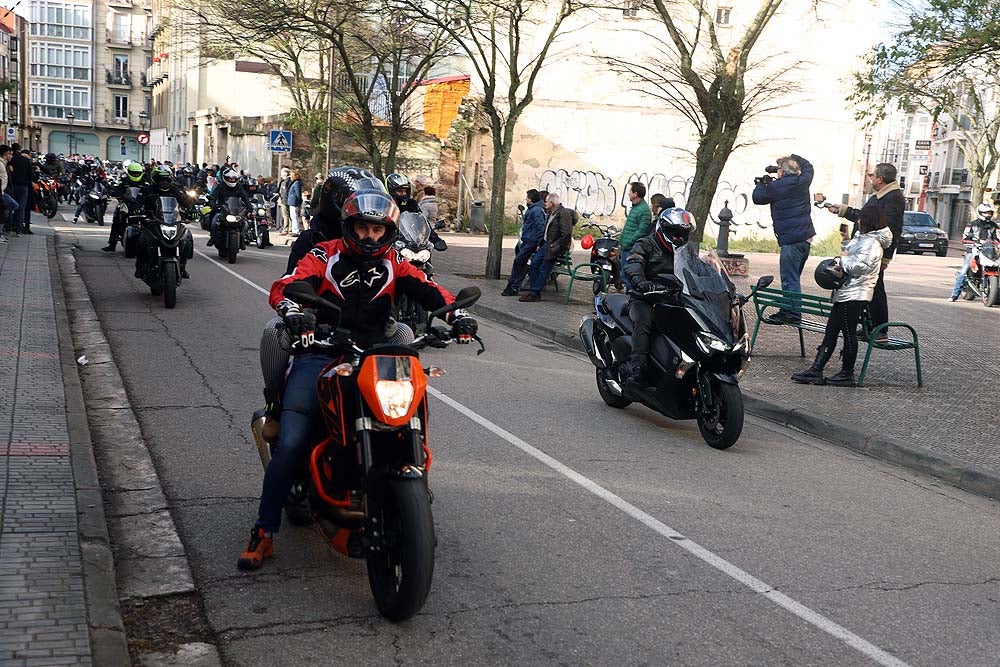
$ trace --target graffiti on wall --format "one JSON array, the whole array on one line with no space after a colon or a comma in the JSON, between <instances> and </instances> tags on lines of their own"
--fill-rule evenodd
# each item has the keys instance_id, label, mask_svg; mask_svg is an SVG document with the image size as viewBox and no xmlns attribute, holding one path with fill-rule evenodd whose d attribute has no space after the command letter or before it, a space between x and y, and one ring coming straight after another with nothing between
<instances>
[{"instance_id":1,"label":"graffiti on wall","mask_svg":"<svg viewBox=\"0 0 1000 667\"><path fill-rule=\"evenodd\" d=\"M647 187L647 196L657 193L673 198L678 207L686 206L689 191L693 178L676 175L633 173L616 188L611 179L600 172L558 169L543 172L536 188L558 194L563 204L582 214L605 216L614 214L617 207L627 210L630 206L628 199L628 183L641 182ZM718 213L726 204L733 213L733 225L754 226L766 229L770 224L769 218L761 217L762 209L751 202L752 184L733 183L720 180L713 200L710 217L711 222L716 223Z\"/></svg>"},{"instance_id":2,"label":"graffiti on wall","mask_svg":"<svg viewBox=\"0 0 1000 667\"><path fill-rule=\"evenodd\" d=\"M715 193L710 211L710 221L717 224L717 215L727 203L733 214L733 224L747 226L754 225L763 229L770 226L770 220L762 217L762 209L752 203L751 196L753 188L752 184L733 183L720 180ZM647 201L650 194L660 193L673 198L677 206L684 207L687 201L690 187L694 177L668 176L658 173L653 175L632 173L625 182L622 199L620 205L625 209L631 204L628 200L628 183L639 181L647 186Z\"/></svg>"},{"instance_id":3,"label":"graffiti on wall","mask_svg":"<svg viewBox=\"0 0 1000 667\"><path fill-rule=\"evenodd\" d=\"M558 194L560 200L566 207L574 209L579 213L600 216L614 214L617 198L617 191L610 178L599 172L587 171L569 171L561 170L546 170L539 180L538 189Z\"/></svg>"}]
</instances>

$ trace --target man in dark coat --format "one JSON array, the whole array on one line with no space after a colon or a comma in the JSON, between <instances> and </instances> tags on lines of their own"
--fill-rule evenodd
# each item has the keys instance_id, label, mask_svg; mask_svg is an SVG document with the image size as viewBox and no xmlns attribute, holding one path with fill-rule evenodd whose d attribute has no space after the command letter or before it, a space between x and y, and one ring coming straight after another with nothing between
<instances>
[{"instance_id":1,"label":"man in dark coat","mask_svg":"<svg viewBox=\"0 0 1000 667\"><path fill-rule=\"evenodd\" d=\"M530 291L518 299L523 302L535 302L540 301L540 294L557 259L569 251L572 240L572 230L574 222L573 211L562 206L557 194L549 194L546 200L545 209L547 216L544 237L544 241L532 259L530 275L531 280Z\"/></svg>"},{"instance_id":2,"label":"man in dark coat","mask_svg":"<svg viewBox=\"0 0 1000 667\"><path fill-rule=\"evenodd\" d=\"M518 296L521 283L528 268L528 262L537 251L544 238L546 223L546 215L540 192L534 188L525 192L528 206L524 213L519 247L514 258L508 283L501 295L508 296Z\"/></svg>"},{"instance_id":3,"label":"man in dark coat","mask_svg":"<svg viewBox=\"0 0 1000 667\"><path fill-rule=\"evenodd\" d=\"M868 176L874 193L862 208L874 206L882 210L893 236L891 245L884 251L878 279L869 309L870 318L874 328L889 321L887 298L884 285L884 272L893 258L902 232L904 212L906 208L906 202L897 180L897 168L889 163L879 163ZM861 210L846 206L829 204L825 207L832 212L855 223L852 235L858 231L858 222ZM888 339L888 329L879 332L875 341L882 342Z\"/></svg>"},{"instance_id":4,"label":"man in dark coat","mask_svg":"<svg viewBox=\"0 0 1000 667\"><path fill-rule=\"evenodd\" d=\"M774 231L780 248L779 270L782 290L792 292L801 292L800 277L809 255L812 241L816 234L811 217L811 203L809 191L814 172L813 166L803 157L794 154L777 159L777 176L769 182L758 182L752 194L752 201L757 205L769 204ZM801 305L793 304L787 309L782 309L769 319L795 324L801 320Z\"/></svg>"}]
</instances>

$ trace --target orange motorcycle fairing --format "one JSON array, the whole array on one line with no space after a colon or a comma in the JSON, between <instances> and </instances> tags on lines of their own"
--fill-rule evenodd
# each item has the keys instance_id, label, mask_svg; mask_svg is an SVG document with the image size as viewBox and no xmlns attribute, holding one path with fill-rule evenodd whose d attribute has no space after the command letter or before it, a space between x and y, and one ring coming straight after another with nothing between
<instances>
[{"instance_id":1,"label":"orange motorcycle fairing","mask_svg":"<svg viewBox=\"0 0 1000 667\"><path fill-rule=\"evenodd\" d=\"M325 367L317 379L317 391L322 414L329 434L329 440L335 445L341 447L346 446L346 425L344 419L343 393L340 384L342 378L334 371L335 367L343 362L343 357L333 360Z\"/></svg>"},{"instance_id":2,"label":"orange motorcycle fairing","mask_svg":"<svg viewBox=\"0 0 1000 667\"><path fill-rule=\"evenodd\" d=\"M399 355L383 355L373 354L365 356L357 373L357 385L367 405L380 422L393 427L399 427L408 423L424 400L427 383L427 379L417 356Z\"/></svg>"}]
</instances>

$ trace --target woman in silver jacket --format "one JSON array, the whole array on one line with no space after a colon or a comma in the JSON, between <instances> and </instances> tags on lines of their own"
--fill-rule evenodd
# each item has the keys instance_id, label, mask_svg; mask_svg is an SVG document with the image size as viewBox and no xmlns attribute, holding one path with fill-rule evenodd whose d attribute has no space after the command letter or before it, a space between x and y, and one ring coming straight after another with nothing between
<instances>
[{"instance_id":1,"label":"woman in silver jacket","mask_svg":"<svg viewBox=\"0 0 1000 667\"><path fill-rule=\"evenodd\" d=\"M823 341L818 349L817 357L809 369L792 375L792 380L798 383L852 387L856 386L854 371L858 350L857 328L863 314L872 298L879 273L883 252L892 244L892 233L881 210L873 206L862 208L859 219L859 231L849 242L845 242L839 264L840 272L848 277L841 288L833 291L832 297L833 307L829 316ZM835 350L838 336L843 336L842 370L828 379L823 377L823 369Z\"/></svg>"}]
</instances>

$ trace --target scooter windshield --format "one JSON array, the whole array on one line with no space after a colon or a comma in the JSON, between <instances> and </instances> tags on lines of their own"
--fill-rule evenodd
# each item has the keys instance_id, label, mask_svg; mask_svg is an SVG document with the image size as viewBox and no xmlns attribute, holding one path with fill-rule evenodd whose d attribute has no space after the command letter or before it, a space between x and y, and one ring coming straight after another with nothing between
<instances>
[{"instance_id":1,"label":"scooter windshield","mask_svg":"<svg viewBox=\"0 0 1000 667\"><path fill-rule=\"evenodd\" d=\"M426 218L421 213L405 212L400 214L398 222L398 227L400 236L408 246L422 247L428 243L431 232L431 228Z\"/></svg>"},{"instance_id":2,"label":"scooter windshield","mask_svg":"<svg viewBox=\"0 0 1000 667\"><path fill-rule=\"evenodd\" d=\"M176 225L178 221L178 214L179 212L177 200L173 197L159 197L156 206L156 211L160 219L162 224L171 225Z\"/></svg>"},{"instance_id":3,"label":"scooter windshield","mask_svg":"<svg viewBox=\"0 0 1000 667\"><path fill-rule=\"evenodd\" d=\"M692 244L685 244L676 250L674 260L674 273L682 282L686 305L696 310L713 329L713 333L729 343L734 342L735 338L732 322L732 302L734 287L722 268L721 262L714 251L709 251L703 259Z\"/></svg>"},{"instance_id":4,"label":"scooter windshield","mask_svg":"<svg viewBox=\"0 0 1000 667\"><path fill-rule=\"evenodd\" d=\"M127 190L128 196L131 200L136 201L141 201L141 189L137 187L128 187Z\"/></svg>"},{"instance_id":5,"label":"scooter windshield","mask_svg":"<svg viewBox=\"0 0 1000 667\"><path fill-rule=\"evenodd\" d=\"M230 197L226 199L226 205L227 213L233 215L240 215L243 211L243 203L241 198L237 197Z\"/></svg>"}]
</instances>

